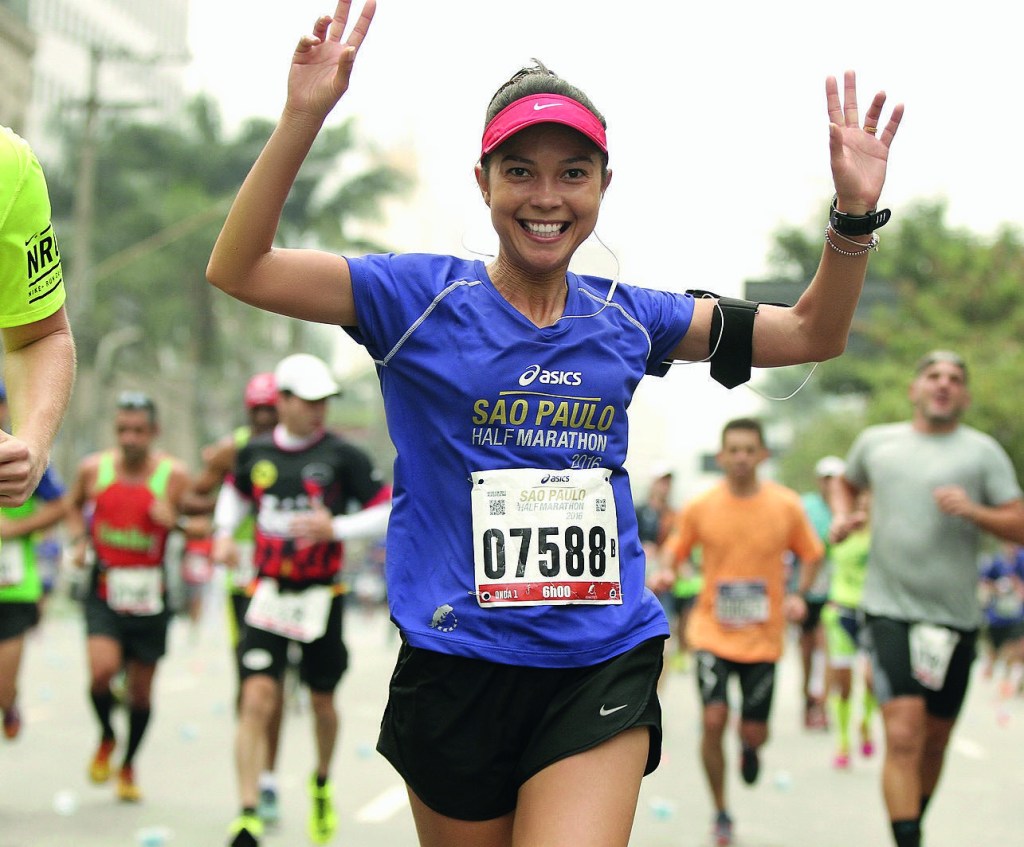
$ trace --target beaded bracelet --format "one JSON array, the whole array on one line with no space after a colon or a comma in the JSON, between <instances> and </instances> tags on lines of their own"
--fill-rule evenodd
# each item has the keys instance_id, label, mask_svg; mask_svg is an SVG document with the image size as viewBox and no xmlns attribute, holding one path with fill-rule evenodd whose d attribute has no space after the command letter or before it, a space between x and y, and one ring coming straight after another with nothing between
<instances>
[{"instance_id":1,"label":"beaded bracelet","mask_svg":"<svg viewBox=\"0 0 1024 847\"><path fill-rule=\"evenodd\" d=\"M841 248L834 243L831 238L830 232L834 231L830 225L825 228L825 239L827 244L836 252L841 255L848 257L858 257L866 255L870 252L878 250L879 239L877 233L872 233L869 242L865 244L847 239L843 239L852 243L859 245L862 249L855 251L849 251ZM841 237L840 233L834 233Z\"/></svg>"}]
</instances>

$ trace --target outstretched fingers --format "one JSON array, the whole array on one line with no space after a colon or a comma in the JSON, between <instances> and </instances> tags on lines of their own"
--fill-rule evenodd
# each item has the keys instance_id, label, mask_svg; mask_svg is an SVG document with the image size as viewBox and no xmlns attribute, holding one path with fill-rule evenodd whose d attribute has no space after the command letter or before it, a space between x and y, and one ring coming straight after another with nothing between
<instances>
[{"instance_id":1,"label":"outstretched fingers","mask_svg":"<svg viewBox=\"0 0 1024 847\"><path fill-rule=\"evenodd\" d=\"M375 0L366 0L361 13L346 41L348 46L358 49L366 35L373 17L376 5ZM352 4L352 0L339 0L334 14L330 21L327 36L328 40L340 43L347 27Z\"/></svg>"},{"instance_id":2,"label":"outstretched fingers","mask_svg":"<svg viewBox=\"0 0 1024 847\"><path fill-rule=\"evenodd\" d=\"M346 27L351 7L351 0L339 0L329 27L328 40L336 42L340 42Z\"/></svg>"},{"instance_id":3,"label":"outstretched fingers","mask_svg":"<svg viewBox=\"0 0 1024 847\"><path fill-rule=\"evenodd\" d=\"M366 0L360 15L348 37L348 44L358 50L366 36L373 18L376 7L376 0Z\"/></svg>"},{"instance_id":4,"label":"outstretched fingers","mask_svg":"<svg viewBox=\"0 0 1024 847\"><path fill-rule=\"evenodd\" d=\"M844 87L842 100L840 97L838 83L835 77L828 77L826 81L826 96L829 121L838 128L860 128L856 89L856 77L854 71L846 71L844 75ZM885 92L878 92L874 96L864 118L863 131L878 138L887 148L891 143L902 118L904 108L902 104L895 106L886 126L879 133L879 124L886 99Z\"/></svg>"},{"instance_id":5,"label":"outstretched fingers","mask_svg":"<svg viewBox=\"0 0 1024 847\"><path fill-rule=\"evenodd\" d=\"M845 120L845 125L849 127L859 127L859 118L856 89L856 76L854 71L849 70L844 73L844 97L843 112Z\"/></svg>"},{"instance_id":6,"label":"outstretched fingers","mask_svg":"<svg viewBox=\"0 0 1024 847\"><path fill-rule=\"evenodd\" d=\"M888 148L890 146L902 119L904 111L904 106L902 103L895 106L892 111L890 118L881 134L877 136L882 143Z\"/></svg>"},{"instance_id":7,"label":"outstretched fingers","mask_svg":"<svg viewBox=\"0 0 1024 847\"><path fill-rule=\"evenodd\" d=\"M830 122L838 126L854 127L859 125L859 120L856 90L856 77L854 71L846 71L844 75L844 86L843 99L840 100L837 81L835 77L829 76L826 81L826 88L827 106Z\"/></svg>"}]
</instances>

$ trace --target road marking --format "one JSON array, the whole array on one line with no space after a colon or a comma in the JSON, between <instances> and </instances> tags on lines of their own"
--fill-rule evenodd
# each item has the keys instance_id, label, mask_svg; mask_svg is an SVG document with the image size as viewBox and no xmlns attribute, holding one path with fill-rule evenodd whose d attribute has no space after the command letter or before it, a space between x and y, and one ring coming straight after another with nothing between
<instances>
[{"instance_id":1,"label":"road marking","mask_svg":"<svg viewBox=\"0 0 1024 847\"><path fill-rule=\"evenodd\" d=\"M391 818L399 811L408 806L408 795L404 785L396 785L380 794L358 812L355 819L362 823L381 823Z\"/></svg>"}]
</instances>

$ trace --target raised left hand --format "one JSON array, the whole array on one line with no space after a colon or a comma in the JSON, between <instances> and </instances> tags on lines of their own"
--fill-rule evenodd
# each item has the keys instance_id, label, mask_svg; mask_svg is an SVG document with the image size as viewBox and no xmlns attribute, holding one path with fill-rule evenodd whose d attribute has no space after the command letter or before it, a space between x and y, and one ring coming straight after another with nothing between
<instances>
[{"instance_id":1,"label":"raised left hand","mask_svg":"<svg viewBox=\"0 0 1024 847\"><path fill-rule=\"evenodd\" d=\"M876 209L885 179L889 149L903 117L904 108L901 103L894 107L884 128L879 126L886 97L884 92L876 93L868 109L861 127L856 92L856 75L852 70L844 73L844 88L841 101L836 77L826 79L827 108L830 121L829 138L831 168L839 210L853 215L861 215Z\"/></svg>"}]
</instances>

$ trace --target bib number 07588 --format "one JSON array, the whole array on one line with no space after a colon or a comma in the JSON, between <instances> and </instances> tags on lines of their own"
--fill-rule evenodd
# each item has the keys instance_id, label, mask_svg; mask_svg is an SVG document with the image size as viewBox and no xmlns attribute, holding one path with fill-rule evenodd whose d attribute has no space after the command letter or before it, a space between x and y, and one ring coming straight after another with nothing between
<instances>
[{"instance_id":1,"label":"bib number 07588","mask_svg":"<svg viewBox=\"0 0 1024 847\"><path fill-rule=\"evenodd\" d=\"M607 469L556 469L518 468L474 472L471 498L476 596L480 606L492 608L536 605L621 604L620 555L614 492Z\"/></svg>"},{"instance_id":2,"label":"bib number 07588","mask_svg":"<svg viewBox=\"0 0 1024 847\"><path fill-rule=\"evenodd\" d=\"M574 577L589 576L597 579L605 575L609 558L617 556L615 538L609 540L603 526L593 526L587 531L576 525L569 525L563 529L556 527L513 527L508 529L508 538L502 529L492 527L483 531L482 548L484 571L489 579L504 579L507 573L508 552L513 552L515 560L515 577L521 579L526 576L532 557L542 577L559 577L563 568L566 575ZM518 542L518 550L508 550L511 541Z\"/></svg>"}]
</instances>

